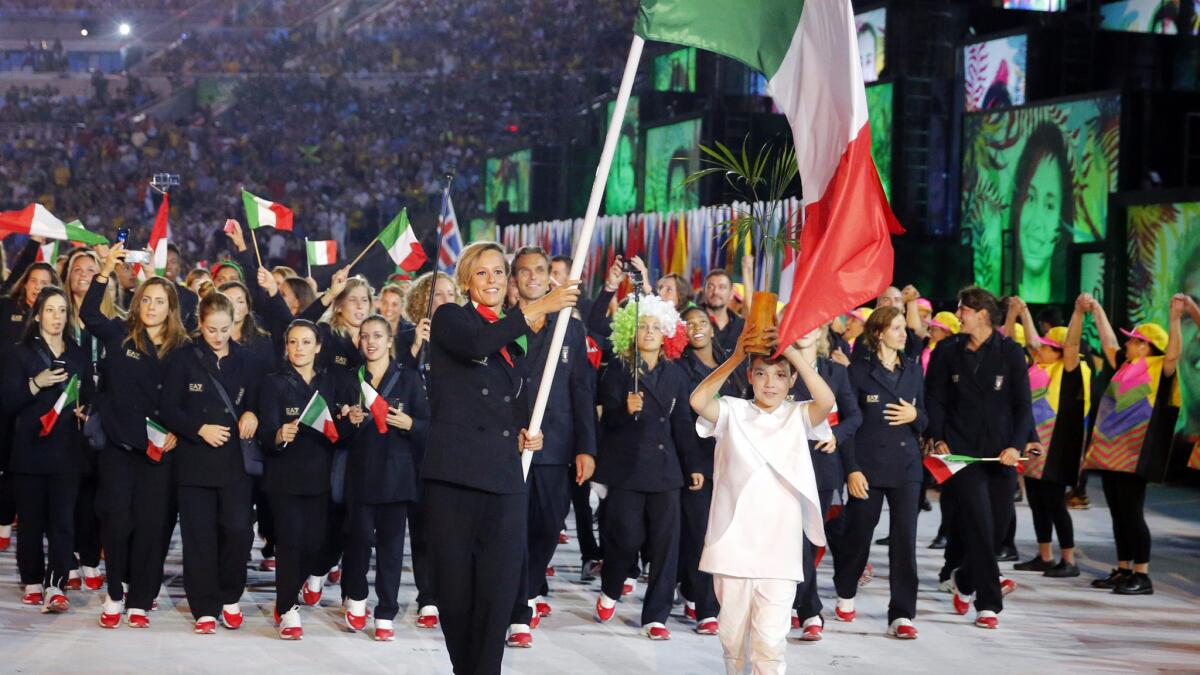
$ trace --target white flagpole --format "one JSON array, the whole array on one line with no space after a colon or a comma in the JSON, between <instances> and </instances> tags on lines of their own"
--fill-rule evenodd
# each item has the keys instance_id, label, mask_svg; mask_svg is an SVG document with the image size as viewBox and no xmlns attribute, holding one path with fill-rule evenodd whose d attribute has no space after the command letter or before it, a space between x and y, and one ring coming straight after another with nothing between
<instances>
[{"instance_id":1,"label":"white flagpole","mask_svg":"<svg viewBox=\"0 0 1200 675\"><path fill-rule=\"evenodd\" d=\"M631 46L597 170L582 228L575 241L572 265L569 274L570 279L580 278L586 259L614 155L627 108L644 44L644 39L635 34ZM540 431L552 384L571 314L571 308L565 308L559 312L536 398L529 428L530 433L536 433ZM522 454L523 475L527 478L534 453L525 450Z\"/></svg>"}]
</instances>

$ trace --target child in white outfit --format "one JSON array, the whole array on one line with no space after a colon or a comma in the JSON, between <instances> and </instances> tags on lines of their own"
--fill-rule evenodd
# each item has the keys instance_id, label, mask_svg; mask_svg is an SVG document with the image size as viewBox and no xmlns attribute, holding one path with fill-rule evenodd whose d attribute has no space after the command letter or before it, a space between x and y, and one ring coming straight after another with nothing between
<instances>
[{"instance_id":1,"label":"child in white outfit","mask_svg":"<svg viewBox=\"0 0 1200 675\"><path fill-rule=\"evenodd\" d=\"M778 361L756 355L750 361L749 376L755 399L716 398L721 385L745 358L743 333L732 356L699 385L689 399L698 416L697 431L702 437L716 437L712 506L699 569L712 574L720 606L720 633L728 674L742 674L748 659L754 675L786 672L785 650L796 583L803 580L803 534L818 547L826 542L808 440L825 441L833 436L826 419L835 402L833 392L793 346L789 346ZM798 375L814 397L811 401L795 402L786 399Z\"/></svg>"}]
</instances>

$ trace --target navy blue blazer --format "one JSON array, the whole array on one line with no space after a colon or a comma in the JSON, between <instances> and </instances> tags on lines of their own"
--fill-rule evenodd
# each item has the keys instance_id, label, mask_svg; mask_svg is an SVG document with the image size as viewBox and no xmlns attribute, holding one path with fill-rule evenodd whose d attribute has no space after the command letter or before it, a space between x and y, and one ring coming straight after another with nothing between
<instances>
[{"instance_id":1,"label":"navy blue blazer","mask_svg":"<svg viewBox=\"0 0 1200 675\"><path fill-rule=\"evenodd\" d=\"M816 365L817 372L834 393L837 407L837 423L832 425L833 434L837 442L837 449L831 453L826 453L816 448L816 442L809 440L809 446L818 488L823 491L838 490L844 485L846 474L844 456L852 452L857 431L862 423L862 414L859 403L851 384L847 368L827 358L818 358ZM812 396L802 379L798 378L790 393L795 401L811 400Z\"/></svg>"},{"instance_id":2,"label":"navy blue blazer","mask_svg":"<svg viewBox=\"0 0 1200 675\"><path fill-rule=\"evenodd\" d=\"M613 487L643 492L663 492L680 488L684 483L684 475L701 471L698 442L688 398L691 390L687 374L680 366L664 357L659 360L652 375L639 379L639 389L645 393L643 409L636 419L627 412L627 396L633 389L633 373L623 362L615 361L606 369L600 384L599 401L603 407L601 441L594 481Z\"/></svg>"},{"instance_id":3,"label":"navy blue blazer","mask_svg":"<svg viewBox=\"0 0 1200 675\"><path fill-rule=\"evenodd\" d=\"M906 483L921 482L923 478L920 438L928 423L924 392L924 382L920 362L903 355L896 367L900 369L899 380L894 385L889 378L889 374L875 354L865 354L852 362L849 368L849 378L862 419L853 443L843 455L847 475L856 471L862 472L872 487L898 487ZM909 424L892 427L884 416L889 403L898 404L902 401L915 402L918 417Z\"/></svg>"},{"instance_id":4,"label":"navy blue blazer","mask_svg":"<svg viewBox=\"0 0 1200 675\"><path fill-rule=\"evenodd\" d=\"M422 473L423 480L446 482L496 494L518 494L526 490L518 444L520 430L529 423L528 387L525 382L525 359L514 340L530 331L520 308L510 309L504 318L492 324L480 315L472 304L460 305L449 303L436 309L431 331L429 388L431 405L431 422ZM515 365L510 366L499 353L506 346Z\"/></svg>"},{"instance_id":5,"label":"navy blue blazer","mask_svg":"<svg viewBox=\"0 0 1200 675\"><path fill-rule=\"evenodd\" d=\"M977 367L973 369L967 351L969 336L962 333L943 340L932 354L926 375L927 401L930 421L928 435L932 440L946 442L952 453L981 457L995 457L1008 447L1022 450L1031 436L1033 425L1031 395L1024 350L1014 341L995 332L978 348Z\"/></svg>"},{"instance_id":6,"label":"navy blue blazer","mask_svg":"<svg viewBox=\"0 0 1200 675\"><path fill-rule=\"evenodd\" d=\"M585 329L579 320L570 318L542 424L544 439L544 449L534 454L533 463L537 465L571 465L577 454L596 455L595 400L595 372L586 359ZM557 316L549 316L540 331L530 336L528 342L526 385L530 403L534 401L540 383Z\"/></svg>"}]
</instances>

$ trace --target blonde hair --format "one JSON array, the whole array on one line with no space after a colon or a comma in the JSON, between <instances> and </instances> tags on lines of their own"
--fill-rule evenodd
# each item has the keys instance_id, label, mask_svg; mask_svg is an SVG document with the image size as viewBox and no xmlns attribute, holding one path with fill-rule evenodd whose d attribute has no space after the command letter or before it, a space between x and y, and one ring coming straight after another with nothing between
<instances>
[{"instance_id":1,"label":"blonde hair","mask_svg":"<svg viewBox=\"0 0 1200 675\"><path fill-rule=\"evenodd\" d=\"M455 280L459 288L465 293L469 286L469 279L473 268L484 253L488 251L494 251L500 254L503 259L506 251L500 244L492 241L480 241L469 244L461 252L455 268Z\"/></svg>"},{"instance_id":2,"label":"blonde hair","mask_svg":"<svg viewBox=\"0 0 1200 675\"><path fill-rule=\"evenodd\" d=\"M321 319L322 322L328 323L332 331L342 337L349 337L349 327L342 317L340 311L352 292L360 288L365 290L368 300L374 298L374 293L370 284L364 277L356 275L348 279L345 287L334 299Z\"/></svg>"},{"instance_id":3,"label":"blonde hair","mask_svg":"<svg viewBox=\"0 0 1200 675\"><path fill-rule=\"evenodd\" d=\"M443 279L449 282L454 289L454 301L457 305L463 303L462 293L454 279L449 275L442 272L429 272L422 275L412 283L406 295L406 315L409 320L416 323L427 317L429 302L435 288L435 279Z\"/></svg>"}]
</instances>

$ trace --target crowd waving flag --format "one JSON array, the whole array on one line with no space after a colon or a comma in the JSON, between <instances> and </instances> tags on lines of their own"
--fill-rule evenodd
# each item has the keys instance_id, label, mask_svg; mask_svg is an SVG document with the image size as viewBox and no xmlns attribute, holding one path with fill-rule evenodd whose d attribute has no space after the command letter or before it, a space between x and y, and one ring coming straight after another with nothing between
<instances>
[{"instance_id":1,"label":"crowd waving flag","mask_svg":"<svg viewBox=\"0 0 1200 675\"><path fill-rule=\"evenodd\" d=\"M438 254L438 270L447 273L452 273L463 246L460 232L448 188L443 193L443 197L438 222L440 243Z\"/></svg>"},{"instance_id":2,"label":"crowd waving flag","mask_svg":"<svg viewBox=\"0 0 1200 675\"><path fill-rule=\"evenodd\" d=\"M800 179L803 187L803 226L800 233L800 250L793 267L789 301L779 328L780 345L786 345L833 317L876 296L892 281L893 253L889 235L903 233L888 204L871 155L871 138L851 0L643 0L634 30L644 38L687 45L709 50L734 58L766 75L769 93L786 116L793 131Z\"/></svg>"},{"instance_id":3,"label":"crowd waving flag","mask_svg":"<svg viewBox=\"0 0 1200 675\"><path fill-rule=\"evenodd\" d=\"M53 215L41 204L31 204L21 210L15 211L0 212L0 232L23 234L31 236L38 236L61 241L73 241L88 245L107 244L108 240L101 235L88 231L79 220L65 223Z\"/></svg>"},{"instance_id":4,"label":"crowd waving flag","mask_svg":"<svg viewBox=\"0 0 1200 675\"><path fill-rule=\"evenodd\" d=\"M272 227L278 230L287 231L293 231L293 211L283 205L266 200L242 189L241 193L247 217L247 223L250 229L254 230L263 227Z\"/></svg>"},{"instance_id":5,"label":"crowd waving flag","mask_svg":"<svg viewBox=\"0 0 1200 675\"><path fill-rule=\"evenodd\" d=\"M406 208L399 213L379 235L379 240L387 250L390 256L398 267L408 272L415 272L426 262L427 257L408 219Z\"/></svg>"},{"instance_id":6,"label":"crowd waving flag","mask_svg":"<svg viewBox=\"0 0 1200 675\"><path fill-rule=\"evenodd\" d=\"M306 240L306 245L307 259L310 266L320 266L334 264L337 259L337 242L334 240L318 240L314 241Z\"/></svg>"},{"instance_id":7,"label":"crowd waving flag","mask_svg":"<svg viewBox=\"0 0 1200 675\"><path fill-rule=\"evenodd\" d=\"M35 262L45 262L54 265L59 255L59 241L54 240L39 246Z\"/></svg>"},{"instance_id":8,"label":"crowd waving flag","mask_svg":"<svg viewBox=\"0 0 1200 675\"><path fill-rule=\"evenodd\" d=\"M56 401L52 409L40 417L42 428L38 435L43 437L50 434L63 411L71 406L78 400L79 388L79 379L77 375L72 375L68 381L65 388Z\"/></svg>"}]
</instances>

